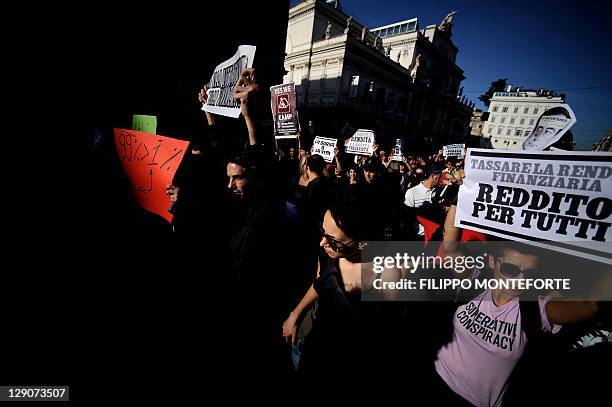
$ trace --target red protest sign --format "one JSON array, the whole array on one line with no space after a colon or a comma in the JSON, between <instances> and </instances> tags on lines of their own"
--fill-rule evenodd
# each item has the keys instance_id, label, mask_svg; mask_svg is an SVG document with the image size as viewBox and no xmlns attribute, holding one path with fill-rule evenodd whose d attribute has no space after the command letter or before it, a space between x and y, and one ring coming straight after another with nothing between
<instances>
[{"instance_id":1,"label":"red protest sign","mask_svg":"<svg viewBox=\"0 0 612 407\"><path fill-rule=\"evenodd\" d=\"M145 209L161 216L170 222L173 216L167 211L171 203L165 192L166 186L172 183L172 179L188 147L189 142L133 130L114 129L116 149L125 173L130 179L137 202Z\"/></svg>"}]
</instances>

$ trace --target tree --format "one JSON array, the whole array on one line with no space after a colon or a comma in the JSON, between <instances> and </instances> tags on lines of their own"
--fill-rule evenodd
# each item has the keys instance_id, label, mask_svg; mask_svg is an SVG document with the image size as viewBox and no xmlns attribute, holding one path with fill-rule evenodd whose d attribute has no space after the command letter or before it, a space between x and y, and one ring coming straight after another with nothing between
<instances>
[{"instance_id":1,"label":"tree","mask_svg":"<svg viewBox=\"0 0 612 407\"><path fill-rule=\"evenodd\" d=\"M492 82L490 88L482 95L478 99L484 103L488 108L490 104L490 100L495 92L503 92L506 87L508 78L504 79L499 79L496 81Z\"/></svg>"}]
</instances>

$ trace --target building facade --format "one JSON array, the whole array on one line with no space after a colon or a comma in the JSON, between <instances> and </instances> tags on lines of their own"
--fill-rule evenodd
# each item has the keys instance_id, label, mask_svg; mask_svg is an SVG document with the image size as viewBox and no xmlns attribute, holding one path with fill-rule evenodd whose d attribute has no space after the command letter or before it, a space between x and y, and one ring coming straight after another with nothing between
<instances>
[{"instance_id":1,"label":"building facade","mask_svg":"<svg viewBox=\"0 0 612 407\"><path fill-rule=\"evenodd\" d=\"M553 95L549 92L542 90L522 90L518 88L514 92L509 84L508 92L494 92L489 108L489 118L484 127L483 137L490 139L492 147L496 149L515 149L520 148L524 139L528 137L541 114L549 108L557 104L565 103L565 95Z\"/></svg>"},{"instance_id":2,"label":"building facade","mask_svg":"<svg viewBox=\"0 0 612 407\"><path fill-rule=\"evenodd\" d=\"M471 120L469 125L470 129L470 137L482 138L484 131L484 127L488 118L489 112L483 112L482 109L473 109L473 114L472 112Z\"/></svg>"},{"instance_id":3,"label":"building facade","mask_svg":"<svg viewBox=\"0 0 612 407\"><path fill-rule=\"evenodd\" d=\"M316 0L306 0L290 8L287 33L284 83L295 82L300 115L305 110L316 120L325 122L325 127L337 130L349 122L355 127L369 127L390 139L401 137L417 139L428 143L461 140L468 135L472 104L460 96L459 85L464 78L463 71L454 63L458 50L451 41L451 24L447 19L439 26L431 25L421 30L416 18L372 29L343 12L339 3Z\"/></svg>"}]
</instances>

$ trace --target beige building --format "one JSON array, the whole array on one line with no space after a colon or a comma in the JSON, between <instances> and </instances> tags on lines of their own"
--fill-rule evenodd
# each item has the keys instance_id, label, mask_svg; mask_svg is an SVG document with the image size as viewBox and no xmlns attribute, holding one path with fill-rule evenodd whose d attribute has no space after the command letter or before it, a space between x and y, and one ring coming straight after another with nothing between
<instances>
[{"instance_id":1,"label":"beige building","mask_svg":"<svg viewBox=\"0 0 612 407\"><path fill-rule=\"evenodd\" d=\"M488 116L488 112L484 112L480 109L474 109L471 119L469 127L470 127L470 135L473 137L477 137L479 138L483 136L484 128Z\"/></svg>"},{"instance_id":2,"label":"beige building","mask_svg":"<svg viewBox=\"0 0 612 407\"><path fill-rule=\"evenodd\" d=\"M564 95L553 95L549 92L542 90L522 90L518 87L514 92L509 84L507 91L494 93L489 106L489 118L485 125L483 137L490 139L492 147L496 149L516 149L521 147L523 141L531 132L540 115L549 108L557 104L565 103Z\"/></svg>"},{"instance_id":3,"label":"beige building","mask_svg":"<svg viewBox=\"0 0 612 407\"><path fill-rule=\"evenodd\" d=\"M295 82L300 114L305 111L316 120L325 122L325 127L339 130L348 119L358 127L379 125L379 133L388 133L389 137L411 137L429 142L460 139L468 134L471 111L470 103L464 98L458 97L459 85L464 78L463 71L454 63L458 50L451 41L453 13L448 15L439 26L429 25L421 29L417 18L371 29L343 12L338 1L305 0L290 9L287 33L284 83Z\"/></svg>"}]
</instances>

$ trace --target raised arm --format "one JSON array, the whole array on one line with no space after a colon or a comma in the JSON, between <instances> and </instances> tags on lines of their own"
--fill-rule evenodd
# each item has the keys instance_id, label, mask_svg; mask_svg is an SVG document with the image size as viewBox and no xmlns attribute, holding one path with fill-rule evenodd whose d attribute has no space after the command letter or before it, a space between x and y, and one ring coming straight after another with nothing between
<instances>
[{"instance_id":1,"label":"raised arm","mask_svg":"<svg viewBox=\"0 0 612 407\"><path fill-rule=\"evenodd\" d=\"M598 301L581 301L555 300L553 299L546 304L546 313L550 323L559 325L570 324L590 320L594 318L599 308Z\"/></svg>"},{"instance_id":2,"label":"raised arm","mask_svg":"<svg viewBox=\"0 0 612 407\"><path fill-rule=\"evenodd\" d=\"M451 205L445 219L443 234L443 239L445 251L451 250L456 247L456 243L459 239L460 235L460 229L454 225L455 221L456 211L457 209L456 205Z\"/></svg>"},{"instance_id":3,"label":"raised arm","mask_svg":"<svg viewBox=\"0 0 612 407\"><path fill-rule=\"evenodd\" d=\"M336 173L339 174L341 173L343 169L341 164L340 155L340 151L338 147L335 147L334 150L335 161L336 163L337 169Z\"/></svg>"},{"instance_id":4,"label":"raised arm","mask_svg":"<svg viewBox=\"0 0 612 407\"><path fill-rule=\"evenodd\" d=\"M207 99L207 95L206 91L208 90L208 85L205 85L200 91L198 95L198 99L202 106L206 104ZM216 119L214 115L210 112L204 111L206 116L207 120L209 126L215 124Z\"/></svg>"},{"instance_id":5,"label":"raised arm","mask_svg":"<svg viewBox=\"0 0 612 407\"><path fill-rule=\"evenodd\" d=\"M575 323L584 321L593 320L607 324L612 324L612 302L610 301L610 294L612 291L612 269L607 268L594 283L591 293L582 301L559 298L550 300L547 304L546 311L550 323L559 325Z\"/></svg>"},{"instance_id":6,"label":"raised arm","mask_svg":"<svg viewBox=\"0 0 612 407\"><path fill-rule=\"evenodd\" d=\"M241 76L237 82L233 93L233 97L240 102L240 109L246 123L248 132L250 145L257 145L256 130L253 109L253 100L255 95L259 89L255 79L255 68L243 68Z\"/></svg>"}]
</instances>

